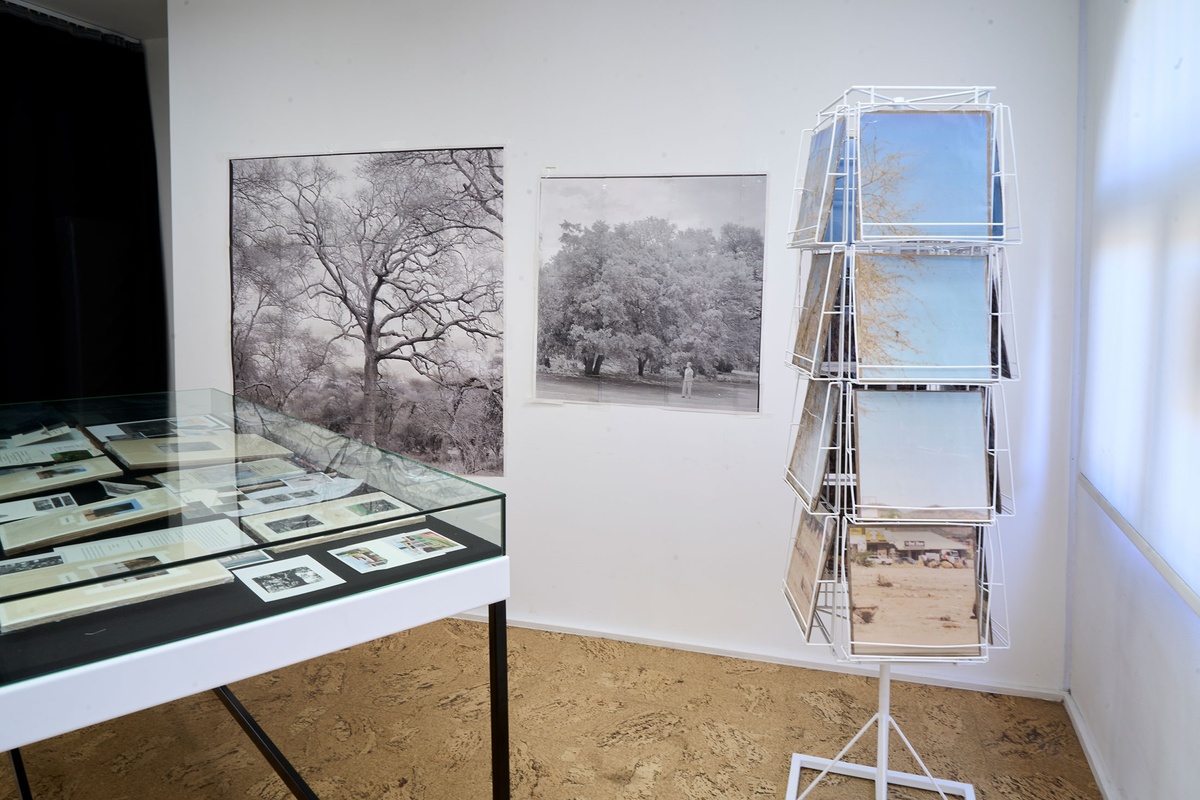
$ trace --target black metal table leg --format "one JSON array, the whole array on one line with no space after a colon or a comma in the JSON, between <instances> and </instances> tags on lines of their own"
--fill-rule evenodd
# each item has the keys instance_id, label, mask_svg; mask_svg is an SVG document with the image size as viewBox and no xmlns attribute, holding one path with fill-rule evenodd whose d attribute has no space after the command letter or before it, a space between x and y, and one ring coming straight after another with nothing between
<instances>
[{"instance_id":1,"label":"black metal table leg","mask_svg":"<svg viewBox=\"0 0 1200 800\"><path fill-rule=\"evenodd\" d=\"M32 793L18 748L14 748L8 752L9 754L15 776L20 800L32 800Z\"/></svg>"},{"instance_id":2,"label":"black metal table leg","mask_svg":"<svg viewBox=\"0 0 1200 800\"><path fill-rule=\"evenodd\" d=\"M500 601L489 605L489 662L493 800L510 800L510 757L507 659L506 601Z\"/></svg>"},{"instance_id":3,"label":"black metal table leg","mask_svg":"<svg viewBox=\"0 0 1200 800\"><path fill-rule=\"evenodd\" d=\"M294 796L303 800L320 800L248 711L227 686L219 686L213 691L285 783Z\"/></svg>"}]
</instances>

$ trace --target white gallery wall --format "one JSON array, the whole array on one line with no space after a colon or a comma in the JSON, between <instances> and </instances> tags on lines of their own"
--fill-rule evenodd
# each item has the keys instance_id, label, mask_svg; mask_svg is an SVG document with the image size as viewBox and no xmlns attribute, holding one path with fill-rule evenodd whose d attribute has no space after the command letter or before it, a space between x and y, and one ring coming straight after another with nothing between
<instances>
[{"instance_id":1,"label":"white gallery wall","mask_svg":"<svg viewBox=\"0 0 1200 800\"><path fill-rule=\"evenodd\" d=\"M1084 227L1081 279L1080 415L1069 609L1069 702L1099 778L1108 783L1110 797L1137 800L1196 797L1195 757L1200 751L1200 543L1195 516L1195 481L1200 472L1200 237L1200 148L1193 133L1200 124L1200 40L1200 6L1190 0L1090 0L1086 7L1086 104L1084 162Z\"/></svg>"},{"instance_id":2,"label":"white gallery wall","mask_svg":"<svg viewBox=\"0 0 1200 800\"><path fill-rule=\"evenodd\" d=\"M816 112L852 85L992 85L1013 110L1025 241L1010 251L1023 379L1007 390L1018 515L1002 523L1013 646L982 666L911 669L906 673L948 682L1051 694L1062 689L1064 669L1074 263L1078 9L1075 1L1015 0L985 4L946 0L768 1L623 0L595 3L558 0L377 2L370 0L169 0L175 378L177 388L231 387L229 344L228 167L229 158L502 144L505 149L506 476L484 481L508 492L508 545L514 568L509 617L515 622L783 661L830 664L826 648L804 646L780 590L791 526L792 496L782 479L796 378L783 359L796 292L797 254L785 248L797 149ZM651 175L764 172L769 180L760 414L746 415L534 402L538 182L543 175Z\"/></svg>"}]
</instances>

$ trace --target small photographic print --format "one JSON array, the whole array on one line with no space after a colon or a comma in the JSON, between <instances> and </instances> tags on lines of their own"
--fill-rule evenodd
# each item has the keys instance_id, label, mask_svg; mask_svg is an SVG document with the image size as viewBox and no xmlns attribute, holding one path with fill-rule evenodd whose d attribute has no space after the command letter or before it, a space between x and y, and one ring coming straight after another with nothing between
<instances>
[{"instance_id":1,"label":"small photographic print","mask_svg":"<svg viewBox=\"0 0 1200 800\"><path fill-rule=\"evenodd\" d=\"M73 467L58 467L40 470L36 473L36 477L41 480L45 480L74 474L78 474L86 472L86 468L81 466Z\"/></svg>"},{"instance_id":2,"label":"small photographic print","mask_svg":"<svg viewBox=\"0 0 1200 800\"><path fill-rule=\"evenodd\" d=\"M278 562L271 562L235 569L235 576L261 599L268 602L287 598L341 584L345 581L310 556L306 555Z\"/></svg>"},{"instance_id":3,"label":"small photographic print","mask_svg":"<svg viewBox=\"0 0 1200 800\"><path fill-rule=\"evenodd\" d=\"M0 562L0 576L48 567L61 565L65 563L63 557L57 554L47 554L20 558Z\"/></svg>"},{"instance_id":4,"label":"small photographic print","mask_svg":"<svg viewBox=\"0 0 1200 800\"><path fill-rule=\"evenodd\" d=\"M428 529L391 534L384 538L363 542L352 546L333 549L328 552L359 573L392 568L425 560L453 550L462 549L466 546Z\"/></svg>"},{"instance_id":5,"label":"small photographic print","mask_svg":"<svg viewBox=\"0 0 1200 800\"><path fill-rule=\"evenodd\" d=\"M55 509L76 505L72 496L68 494L62 494L44 498L39 498L34 501L34 507L36 511L41 512L51 511Z\"/></svg>"},{"instance_id":6,"label":"small photographic print","mask_svg":"<svg viewBox=\"0 0 1200 800\"><path fill-rule=\"evenodd\" d=\"M305 514L299 516L286 518L286 519L269 522L265 524L273 533L281 534L318 527L321 527L323 523L311 515Z\"/></svg>"},{"instance_id":7,"label":"small photographic print","mask_svg":"<svg viewBox=\"0 0 1200 800\"><path fill-rule=\"evenodd\" d=\"M274 594L308 586L322 581L323 577L309 567L303 566L295 568L260 576L252 579L268 593Z\"/></svg>"},{"instance_id":8,"label":"small photographic print","mask_svg":"<svg viewBox=\"0 0 1200 800\"><path fill-rule=\"evenodd\" d=\"M174 435L176 431L175 426L170 419L163 419L121 424L117 427L129 438L154 438Z\"/></svg>"},{"instance_id":9,"label":"small photographic print","mask_svg":"<svg viewBox=\"0 0 1200 800\"><path fill-rule=\"evenodd\" d=\"M444 550L460 548L464 546L434 531L424 530L396 537L389 542L402 551L418 553L432 553Z\"/></svg>"},{"instance_id":10,"label":"small photographic print","mask_svg":"<svg viewBox=\"0 0 1200 800\"><path fill-rule=\"evenodd\" d=\"M373 550L366 547L356 547L345 550L335 552L334 555L344 560L351 560L366 567L373 569L387 565L388 560Z\"/></svg>"},{"instance_id":11,"label":"small photographic print","mask_svg":"<svg viewBox=\"0 0 1200 800\"><path fill-rule=\"evenodd\" d=\"M51 455L51 460L55 463L65 463L92 458L96 454L86 449L79 449L75 450L69 450L53 453Z\"/></svg>"},{"instance_id":12,"label":"small photographic print","mask_svg":"<svg viewBox=\"0 0 1200 800\"><path fill-rule=\"evenodd\" d=\"M143 509L143 507L139 502L131 499L105 506L88 509L83 512L83 516L85 520L92 522L117 515Z\"/></svg>"},{"instance_id":13,"label":"small photographic print","mask_svg":"<svg viewBox=\"0 0 1200 800\"><path fill-rule=\"evenodd\" d=\"M394 510L398 507L386 500L381 499L377 499L347 506L347 510L362 517Z\"/></svg>"},{"instance_id":14,"label":"small photographic print","mask_svg":"<svg viewBox=\"0 0 1200 800\"><path fill-rule=\"evenodd\" d=\"M97 567L96 572L97 576L115 575L153 567L161 565L162 561L157 556L146 556L127 560ZM104 583L105 587L127 582L134 581L167 574L166 569L130 576Z\"/></svg>"},{"instance_id":15,"label":"small photographic print","mask_svg":"<svg viewBox=\"0 0 1200 800\"><path fill-rule=\"evenodd\" d=\"M176 441L156 445L158 450L165 453L187 453L220 450L220 446L213 442L192 442Z\"/></svg>"}]
</instances>

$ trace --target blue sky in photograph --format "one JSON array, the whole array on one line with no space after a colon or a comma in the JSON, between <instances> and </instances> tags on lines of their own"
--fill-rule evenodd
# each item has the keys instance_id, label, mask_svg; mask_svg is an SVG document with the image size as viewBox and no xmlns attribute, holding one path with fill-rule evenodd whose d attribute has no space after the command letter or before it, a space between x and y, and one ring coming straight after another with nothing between
<instances>
[{"instance_id":1,"label":"blue sky in photograph","mask_svg":"<svg viewBox=\"0 0 1200 800\"><path fill-rule=\"evenodd\" d=\"M979 508L988 506L983 395L981 391L954 391L932 392L856 390L855 396L858 468L858 504L905 508Z\"/></svg>"},{"instance_id":2,"label":"blue sky in photograph","mask_svg":"<svg viewBox=\"0 0 1200 800\"><path fill-rule=\"evenodd\" d=\"M903 177L888 184L886 190L889 205L898 211L899 219L885 219L867 195L863 196L862 223L934 223L985 222L990 219L989 202L993 188L990 178L990 120L987 112L924 112L869 112L861 116L859 172L865 189L874 176L875 165L887 165L887 156L898 153L904 172ZM987 235L987 228L981 225L937 229L935 234L956 230L975 237ZM879 229L864 227L864 235L883 233Z\"/></svg>"},{"instance_id":3,"label":"blue sky in photograph","mask_svg":"<svg viewBox=\"0 0 1200 800\"><path fill-rule=\"evenodd\" d=\"M988 332L987 257L981 256L856 255L857 310L860 380L986 380L989 376L990 349ZM937 369L895 369L902 366L912 367L930 365ZM887 366L881 370L869 370L864 365ZM943 367L975 367L951 370Z\"/></svg>"}]
</instances>

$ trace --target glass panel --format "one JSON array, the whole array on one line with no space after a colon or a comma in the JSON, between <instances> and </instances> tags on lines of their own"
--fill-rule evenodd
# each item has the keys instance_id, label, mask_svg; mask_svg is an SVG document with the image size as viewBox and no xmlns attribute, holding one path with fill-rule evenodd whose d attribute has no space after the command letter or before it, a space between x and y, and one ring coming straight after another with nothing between
<instances>
[{"instance_id":1,"label":"glass panel","mask_svg":"<svg viewBox=\"0 0 1200 800\"><path fill-rule=\"evenodd\" d=\"M197 626L196 631L269 614L245 589L268 601L309 593L312 603L503 554L503 493L221 392L201 391L86 399L0 407L0 599L0 644L47 621L59 632L70 629L67 620L146 600L173 601L162 628ZM133 627L115 638L148 642ZM121 615L104 622L117 632L129 624ZM241 570L253 565L264 574L251 580ZM283 555L305 563L284 569ZM378 558L352 556L365 548Z\"/></svg>"}]
</instances>

